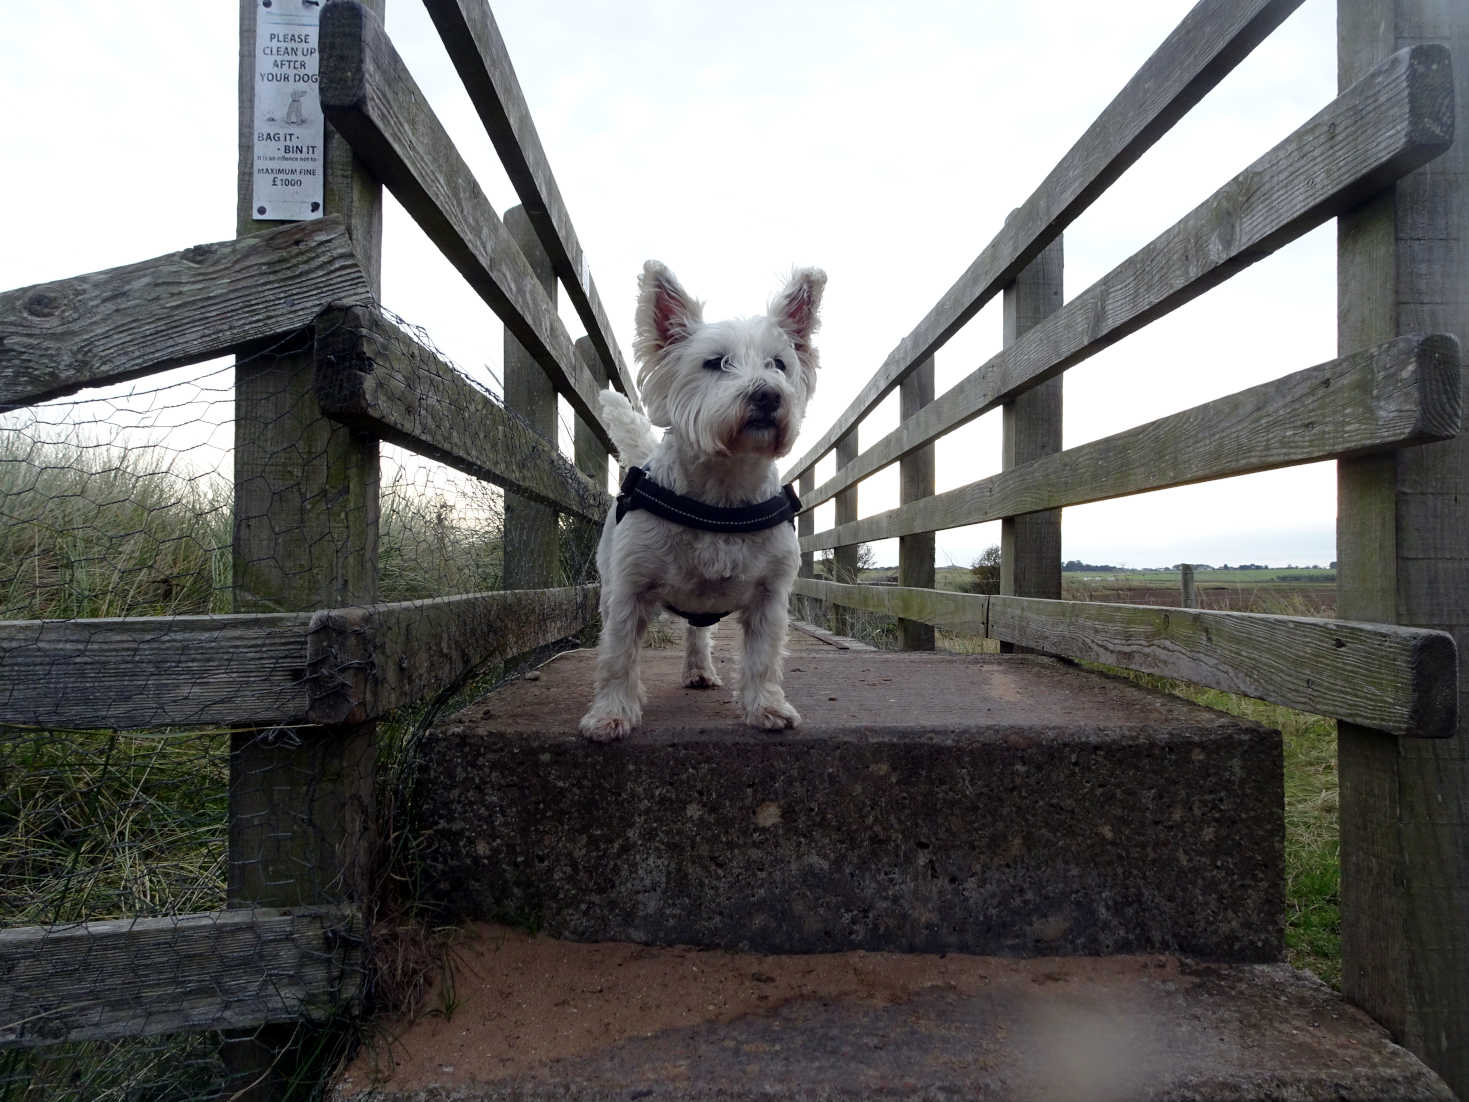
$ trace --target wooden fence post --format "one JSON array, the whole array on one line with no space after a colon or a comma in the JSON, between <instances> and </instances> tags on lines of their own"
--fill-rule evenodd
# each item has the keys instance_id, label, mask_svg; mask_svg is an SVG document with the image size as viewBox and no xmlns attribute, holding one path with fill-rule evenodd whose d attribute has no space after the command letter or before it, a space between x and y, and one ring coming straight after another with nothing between
<instances>
[{"instance_id":1,"label":"wooden fence post","mask_svg":"<svg viewBox=\"0 0 1469 1102\"><path fill-rule=\"evenodd\" d=\"M899 585L907 587L932 588L935 582L935 532L926 532L899 537ZM935 446L931 444L900 460L900 503L904 504L932 496L936 487ZM900 418L906 420L934 400L934 359L930 357L911 372L900 384ZM899 618L900 647L905 650L932 650L936 647L934 626L922 622Z\"/></svg>"},{"instance_id":2,"label":"wooden fence post","mask_svg":"<svg viewBox=\"0 0 1469 1102\"><path fill-rule=\"evenodd\" d=\"M359 435L323 415L314 395L312 345L308 334L299 349L260 351L237 360L234 466L233 601L234 611L305 611L377 600L379 453L377 439ZM286 907L341 901L366 902L372 885L376 813L373 795L376 724L363 723L284 731L235 733L231 739L228 877L228 905ZM324 211L346 219L354 250L375 296L380 288L381 186L356 167L349 146L327 125L324 144ZM256 21L264 0L240 0L237 231L240 236L275 229L281 223L255 221L252 206ZM293 1026L270 1027L226 1040L220 1051L233 1072L249 1085L234 1096L245 1101L279 1097L288 1068L281 1052L291 1039ZM366 6L382 17L385 0L369 0Z\"/></svg>"},{"instance_id":3,"label":"wooden fence post","mask_svg":"<svg viewBox=\"0 0 1469 1102\"><path fill-rule=\"evenodd\" d=\"M539 589L560 585L557 515L555 508L506 492L504 528L504 589ZM555 447L557 443L557 395L554 385L526 349L507 331L504 338L504 404ZM554 307L557 299L557 279L553 267L522 205L507 210L503 222L522 252Z\"/></svg>"},{"instance_id":4,"label":"wooden fence post","mask_svg":"<svg viewBox=\"0 0 1469 1102\"><path fill-rule=\"evenodd\" d=\"M1060 509L1051 509L1002 519L1001 526L1001 594L1059 599L1061 595L1061 562ZM1008 469L1062 450L1062 377L1058 377L1028 390L1002 408L1002 469ZM1063 243L1059 236L1030 263L1003 293L1003 343L1007 346L1062 306ZM1021 649L1002 641L1001 652L1011 653Z\"/></svg>"},{"instance_id":5,"label":"wooden fence post","mask_svg":"<svg viewBox=\"0 0 1469 1102\"><path fill-rule=\"evenodd\" d=\"M798 495L805 503L814 491L814 467L808 467L800 476L798 482ZM814 534L815 515L813 510L809 508L798 516L797 521L798 538L803 538ZM814 562L814 552L804 551L801 555L798 577L810 579L815 577ZM796 605L796 614L800 619L808 621L812 619L812 599L799 596Z\"/></svg>"},{"instance_id":6,"label":"wooden fence post","mask_svg":"<svg viewBox=\"0 0 1469 1102\"><path fill-rule=\"evenodd\" d=\"M1469 676L1469 435L1338 464L1338 614L1343 618L1447 629L1458 643L1460 700L1458 735L1445 740L1397 739L1345 723L1339 724L1343 990L1444 1077L1461 1098L1469 1098L1469 709L1464 705ZM1338 221L1339 348L1343 353L1404 333L1446 332L1469 341L1469 240L1464 221L1469 195L1469 151L1463 110L1469 105L1469 7L1460 0L1338 0L1339 85L1346 88L1375 63L1410 44L1441 41L1451 50L1459 112L1457 140L1446 153Z\"/></svg>"},{"instance_id":7,"label":"wooden fence post","mask_svg":"<svg viewBox=\"0 0 1469 1102\"><path fill-rule=\"evenodd\" d=\"M858 579L860 545L852 544L834 548L832 558L833 580L848 584L855 583ZM858 486L854 485L835 494L835 522L838 526L858 520ZM856 459L859 451L858 440L859 425L855 425L835 443L837 471ZM838 635L849 635L854 621L854 614L844 606L833 604L830 609L831 630Z\"/></svg>"},{"instance_id":8,"label":"wooden fence post","mask_svg":"<svg viewBox=\"0 0 1469 1102\"><path fill-rule=\"evenodd\" d=\"M578 470L585 474L601 489L607 488L610 452L583 418L577 416L574 427L574 462ZM579 583L592 575L593 561L601 530L600 526L584 521L576 521L573 526L574 537L568 582ZM595 344L588 335L575 341L576 354L591 376L600 386L605 387L608 381L607 369L596 352Z\"/></svg>"},{"instance_id":9,"label":"wooden fence post","mask_svg":"<svg viewBox=\"0 0 1469 1102\"><path fill-rule=\"evenodd\" d=\"M1197 608L1195 576L1195 570L1193 564L1182 564L1180 568L1181 594L1181 606L1185 608Z\"/></svg>"}]
</instances>

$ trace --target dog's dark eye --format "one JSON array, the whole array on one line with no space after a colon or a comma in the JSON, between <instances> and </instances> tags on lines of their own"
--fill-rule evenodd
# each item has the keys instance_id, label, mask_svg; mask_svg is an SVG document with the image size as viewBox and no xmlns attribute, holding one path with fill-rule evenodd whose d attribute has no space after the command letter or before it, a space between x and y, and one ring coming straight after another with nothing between
<instances>
[{"instance_id":1,"label":"dog's dark eye","mask_svg":"<svg viewBox=\"0 0 1469 1102\"><path fill-rule=\"evenodd\" d=\"M787 366L783 358L779 357L775 357L772 362L774 367L783 373L787 372Z\"/></svg>"},{"instance_id":2,"label":"dog's dark eye","mask_svg":"<svg viewBox=\"0 0 1469 1102\"><path fill-rule=\"evenodd\" d=\"M724 356L706 358L701 365L704 369L712 371L721 371L724 367Z\"/></svg>"}]
</instances>

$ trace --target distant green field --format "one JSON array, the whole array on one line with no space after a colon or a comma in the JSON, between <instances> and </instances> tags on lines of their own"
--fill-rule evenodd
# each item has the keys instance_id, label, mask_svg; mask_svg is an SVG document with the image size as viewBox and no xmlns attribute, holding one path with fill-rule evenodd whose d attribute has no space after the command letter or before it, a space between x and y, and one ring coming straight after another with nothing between
<instances>
[{"instance_id":1,"label":"distant green field","mask_svg":"<svg viewBox=\"0 0 1469 1102\"><path fill-rule=\"evenodd\" d=\"M1336 572L1323 566L1308 567L1270 567L1258 569L1195 569L1195 583L1252 584L1335 584ZM1174 569L1147 569L1143 570L1090 571L1066 571L1063 577L1146 587L1181 584L1181 571Z\"/></svg>"},{"instance_id":2,"label":"distant green field","mask_svg":"<svg viewBox=\"0 0 1469 1102\"><path fill-rule=\"evenodd\" d=\"M1195 570L1196 606L1207 609L1331 617L1335 615L1335 572L1323 567L1282 567L1278 568ZM1062 578L1063 595L1066 599L1154 605L1175 605L1181 602L1181 575L1177 569L1102 571L1064 571ZM936 568L935 586L942 590L967 591L973 577L968 567L950 566ZM863 582L896 582L896 566L863 571Z\"/></svg>"},{"instance_id":3,"label":"distant green field","mask_svg":"<svg viewBox=\"0 0 1469 1102\"><path fill-rule=\"evenodd\" d=\"M1266 584L1313 585L1334 585L1336 581L1335 571L1322 567L1280 567L1257 569L1212 569L1195 571L1195 584L1261 585ZM1068 571L1063 573L1063 583L1067 580L1142 588L1158 588L1181 585L1181 573L1176 568L1108 571ZM968 567L947 566L936 568L936 584L938 588L954 590L970 580L971 573ZM863 572L863 581L877 581L896 574L896 566L878 568Z\"/></svg>"}]
</instances>

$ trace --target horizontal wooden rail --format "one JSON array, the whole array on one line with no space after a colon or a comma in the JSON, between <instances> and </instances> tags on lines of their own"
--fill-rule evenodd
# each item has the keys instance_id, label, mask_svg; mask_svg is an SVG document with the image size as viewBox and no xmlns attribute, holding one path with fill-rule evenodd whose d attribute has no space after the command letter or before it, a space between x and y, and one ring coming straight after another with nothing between
<instances>
[{"instance_id":1,"label":"horizontal wooden rail","mask_svg":"<svg viewBox=\"0 0 1469 1102\"><path fill-rule=\"evenodd\" d=\"M784 481L794 481L817 462L915 368L927 359L1002 289L1158 139L1298 7L1301 0L1203 0L1195 6L1060 161L1032 195L1007 220L1004 227L920 323L887 357L871 380L819 441L786 472Z\"/></svg>"},{"instance_id":2,"label":"horizontal wooden rail","mask_svg":"<svg viewBox=\"0 0 1469 1102\"><path fill-rule=\"evenodd\" d=\"M330 310L316 321L315 387L319 404L327 416L567 513L601 523L612 499L526 423L373 308L351 307Z\"/></svg>"},{"instance_id":3,"label":"horizontal wooden rail","mask_svg":"<svg viewBox=\"0 0 1469 1102\"><path fill-rule=\"evenodd\" d=\"M1149 423L867 518L801 538L801 550L811 551L978 523L1039 510L1062 507L1302 463L1352 456L1452 438L1459 432L1462 414L1460 352L1452 336L1404 337Z\"/></svg>"},{"instance_id":4,"label":"horizontal wooden rail","mask_svg":"<svg viewBox=\"0 0 1469 1102\"><path fill-rule=\"evenodd\" d=\"M321 1018L355 1003L363 986L362 920L349 908L303 908L287 911L245 909L179 916L98 921L61 926L0 929L0 1047L28 1047L65 1042L104 1040L196 1030L250 1029L267 1023Z\"/></svg>"},{"instance_id":5,"label":"horizontal wooden rail","mask_svg":"<svg viewBox=\"0 0 1469 1102\"><path fill-rule=\"evenodd\" d=\"M329 301L364 302L372 297L340 219L327 218L219 243L206 244L134 264L0 293L0 412L71 394L85 387L115 383L228 354L248 344L303 329Z\"/></svg>"},{"instance_id":6,"label":"horizontal wooden rail","mask_svg":"<svg viewBox=\"0 0 1469 1102\"><path fill-rule=\"evenodd\" d=\"M0 721L42 727L135 729L180 726L261 726L304 721L308 700L306 677L306 637L310 613L288 613L0 622Z\"/></svg>"},{"instance_id":7,"label":"horizontal wooden rail","mask_svg":"<svg viewBox=\"0 0 1469 1102\"><path fill-rule=\"evenodd\" d=\"M316 676L311 718L318 722L357 722L423 699L458 682L466 671L477 665L505 659L573 635L596 615L598 587L586 586L539 590L514 590L328 611L316 614L309 633L310 665Z\"/></svg>"},{"instance_id":8,"label":"horizontal wooden rail","mask_svg":"<svg viewBox=\"0 0 1469 1102\"><path fill-rule=\"evenodd\" d=\"M579 415L610 449L613 445L600 421L598 385L575 354L574 345L545 291L392 45L378 19L356 3L340 2L325 6L321 16L320 95L326 117L351 145L354 153L391 192L551 379Z\"/></svg>"},{"instance_id":9,"label":"horizontal wooden rail","mask_svg":"<svg viewBox=\"0 0 1469 1102\"><path fill-rule=\"evenodd\" d=\"M1183 304L1442 153L1452 141L1454 126L1452 76L1444 48L1429 44L1396 53L1172 227L875 444L803 499L808 509L1081 360Z\"/></svg>"},{"instance_id":10,"label":"horizontal wooden rail","mask_svg":"<svg viewBox=\"0 0 1469 1102\"><path fill-rule=\"evenodd\" d=\"M637 392L586 264L586 259L537 133L505 45L488 4L480 0L425 0L425 5L536 232L612 383L639 406Z\"/></svg>"},{"instance_id":11,"label":"horizontal wooden rail","mask_svg":"<svg viewBox=\"0 0 1469 1102\"><path fill-rule=\"evenodd\" d=\"M795 594L945 626L985 624L984 635L1053 654L1167 676L1324 715L1401 736L1448 737L1457 729L1457 652L1452 635L1437 631L1296 617L1087 602L947 593L925 590L853 585L797 578Z\"/></svg>"},{"instance_id":12,"label":"horizontal wooden rail","mask_svg":"<svg viewBox=\"0 0 1469 1102\"><path fill-rule=\"evenodd\" d=\"M574 634L596 613L596 587L474 594L318 612L55 621L0 621L0 722L41 727L140 729L206 726L247 728L366 720L448 686L473 665L502 660Z\"/></svg>"}]
</instances>

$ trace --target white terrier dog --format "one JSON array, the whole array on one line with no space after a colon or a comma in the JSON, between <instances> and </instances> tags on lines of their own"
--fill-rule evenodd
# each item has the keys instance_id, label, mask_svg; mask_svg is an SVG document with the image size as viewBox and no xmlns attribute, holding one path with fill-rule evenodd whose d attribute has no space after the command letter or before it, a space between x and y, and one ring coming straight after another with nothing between
<instances>
[{"instance_id":1,"label":"white terrier dog","mask_svg":"<svg viewBox=\"0 0 1469 1102\"><path fill-rule=\"evenodd\" d=\"M721 685L711 658L712 623L725 614L738 613L745 641L736 700L748 725L773 730L796 727L801 718L782 690L782 663L789 593L801 558L792 520L799 505L793 492L780 486L775 460L791 450L816 381L818 354L811 341L827 276L819 269L798 269L763 316L711 323L666 267L649 260L639 280L635 351L647 417L637 414L620 394L607 390L601 399L605 422L629 473L597 548L602 623L595 697L579 728L597 742L621 738L639 724L645 694L638 671L642 634L660 605L688 619L683 685L700 689ZM660 441L651 430L655 425L666 429Z\"/></svg>"}]
</instances>

